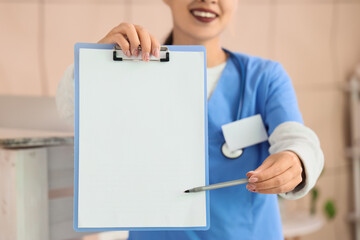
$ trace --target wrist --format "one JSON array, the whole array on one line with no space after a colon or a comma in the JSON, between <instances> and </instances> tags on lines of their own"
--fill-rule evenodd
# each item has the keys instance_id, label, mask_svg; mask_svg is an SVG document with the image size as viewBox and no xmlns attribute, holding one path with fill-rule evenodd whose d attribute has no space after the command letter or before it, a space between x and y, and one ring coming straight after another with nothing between
<instances>
[{"instance_id":1,"label":"wrist","mask_svg":"<svg viewBox=\"0 0 360 240\"><path fill-rule=\"evenodd\" d=\"M300 157L294 152L290 150L288 150L284 151L284 153L289 154L294 161L298 163L301 169L301 175L302 181L294 188L293 192L296 192L300 190L304 187L306 181L306 177L304 165Z\"/></svg>"},{"instance_id":2,"label":"wrist","mask_svg":"<svg viewBox=\"0 0 360 240\"><path fill-rule=\"evenodd\" d=\"M305 169L303 167L303 164L300 158L295 152L288 150L282 152L286 154L292 159L290 160L292 160L297 163L303 168L301 169Z\"/></svg>"}]
</instances>

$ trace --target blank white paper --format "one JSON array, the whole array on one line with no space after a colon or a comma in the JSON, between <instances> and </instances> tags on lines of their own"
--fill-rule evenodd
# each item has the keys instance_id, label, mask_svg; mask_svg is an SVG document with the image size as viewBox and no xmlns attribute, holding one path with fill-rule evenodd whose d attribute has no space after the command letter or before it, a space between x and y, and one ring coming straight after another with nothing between
<instances>
[{"instance_id":1,"label":"blank white paper","mask_svg":"<svg viewBox=\"0 0 360 240\"><path fill-rule=\"evenodd\" d=\"M112 50L98 49L80 49L79 60L79 181L78 204L78 228L133 227L197 227L206 226L206 192L185 194L183 190L205 185L205 157L206 153L205 138L205 121L204 56L202 52L170 52L170 62L117 62L112 60Z\"/></svg>"}]
</instances>

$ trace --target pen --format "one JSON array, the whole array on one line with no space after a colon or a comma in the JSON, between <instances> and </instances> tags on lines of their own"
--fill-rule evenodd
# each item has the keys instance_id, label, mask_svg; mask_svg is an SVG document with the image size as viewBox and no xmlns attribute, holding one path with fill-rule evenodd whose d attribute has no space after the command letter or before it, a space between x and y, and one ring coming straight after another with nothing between
<instances>
[{"instance_id":1,"label":"pen","mask_svg":"<svg viewBox=\"0 0 360 240\"><path fill-rule=\"evenodd\" d=\"M198 192L203 191L216 189L221 188L238 185L246 183L248 183L248 178L243 178L245 179L240 179L231 181L214 184L213 184L206 186L197 187L183 191L186 193L194 192Z\"/></svg>"}]
</instances>

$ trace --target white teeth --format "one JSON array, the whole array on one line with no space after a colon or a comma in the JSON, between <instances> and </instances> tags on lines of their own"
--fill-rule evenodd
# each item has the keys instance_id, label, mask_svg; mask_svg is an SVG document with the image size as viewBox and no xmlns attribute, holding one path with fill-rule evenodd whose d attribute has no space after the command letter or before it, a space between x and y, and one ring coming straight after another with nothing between
<instances>
[{"instance_id":1,"label":"white teeth","mask_svg":"<svg viewBox=\"0 0 360 240\"><path fill-rule=\"evenodd\" d=\"M216 16L215 14L208 12L197 11L193 11L193 14L196 16L204 17L209 18L215 18Z\"/></svg>"}]
</instances>

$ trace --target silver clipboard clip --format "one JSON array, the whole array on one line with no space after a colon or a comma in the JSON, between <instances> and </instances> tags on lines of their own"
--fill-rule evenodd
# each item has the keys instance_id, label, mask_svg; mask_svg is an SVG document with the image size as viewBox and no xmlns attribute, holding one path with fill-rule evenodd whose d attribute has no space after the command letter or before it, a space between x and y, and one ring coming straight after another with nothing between
<instances>
[{"instance_id":1,"label":"silver clipboard clip","mask_svg":"<svg viewBox=\"0 0 360 240\"><path fill-rule=\"evenodd\" d=\"M116 61L143 61L140 54L141 50L141 46L139 46L139 56L131 56L129 57L124 54L121 49L119 45L115 45L114 47L113 54L113 60ZM160 49L160 56L161 57L157 58L153 56L150 56L150 61L169 62L170 60L170 56L168 48L165 46L161 46Z\"/></svg>"}]
</instances>

